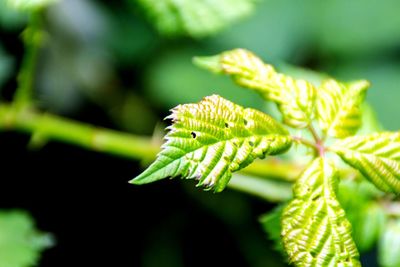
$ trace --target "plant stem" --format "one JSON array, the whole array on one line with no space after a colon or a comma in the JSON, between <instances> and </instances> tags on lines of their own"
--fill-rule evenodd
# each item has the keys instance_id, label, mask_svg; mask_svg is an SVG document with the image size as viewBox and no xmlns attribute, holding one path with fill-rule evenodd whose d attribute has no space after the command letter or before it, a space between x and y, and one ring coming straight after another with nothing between
<instances>
[{"instance_id":1,"label":"plant stem","mask_svg":"<svg viewBox=\"0 0 400 267\"><path fill-rule=\"evenodd\" d=\"M280 202L289 200L292 196L292 184L290 183L281 181L264 179L259 177L250 176L238 173L233 176L228 185L231 188L257 196L270 202Z\"/></svg>"},{"instance_id":2,"label":"plant stem","mask_svg":"<svg viewBox=\"0 0 400 267\"><path fill-rule=\"evenodd\" d=\"M41 14L38 10L30 14L29 22L28 26L24 31L22 35L25 47L25 54L23 59L21 68L18 75L18 86L14 96L14 100L13 102L16 106L21 108L30 104L32 98L34 83L35 69L39 53L40 48L42 44L43 38Z\"/></svg>"},{"instance_id":3,"label":"plant stem","mask_svg":"<svg viewBox=\"0 0 400 267\"><path fill-rule=\"evenodd\" d=\"M310 123L307 128L309 130L313 137L315 141L314 147L316 148L316 154L320 157L324 157L325 155L326 148L324 146L324 140L320 138L318 134L312 124Z\"/></svg>"},{"instance_id":4,"label":"plant stem","mask_svg":"<svg viewBox=\"0 0 400 267\"><path fill-rule=\"evenodd\" d=\"M296 136L292 136L293 140L304 145L312 148L317 151L318 149L316 145L317 144L315 144L308 140L304 138Z\"/></svg>"},{"instance_id":5,"label":"plant stem","mask_svg":"<svg viewBox=\"0 0 400 267\"><path fill-rule=\"evenodd\" d=\"M315 129L311 123L310 123L307 128L309 130L313 137L316 142L317 143L321 141L321 140Z\"/></svg>"},{"instance_id":6,"label":"plant stem","mask_svg":"<svg viewBox=\"0 0 400 267\"><path fill-rule=\"evenodd\" d=\"M298 164L293 162L289 162L276 158L270 158L266 160L256 160L251 164L245 168L241 170L241 172L249 175L284 181L293 182L299 177L300 173L304 170L305 166L301 164Z\"/></svg>"},{"instance_id":7,"label":"plant stem","mask_svg":"<svg viewBox=\"0 0 400 267\"><path fill-rule=\"evenodd\" d=\"M32 133L36 142L44 143L49 139L76 145L85 148L117 155L138 160L143 159L152 160L159 150L159 145L152 142L151 138L138 136L102 128L60 117L55 115L40 113L30 108L18 108L12 105L4 104L0 104L0 130L13 129L28 133Z\"/></svg>"}]
</instances>

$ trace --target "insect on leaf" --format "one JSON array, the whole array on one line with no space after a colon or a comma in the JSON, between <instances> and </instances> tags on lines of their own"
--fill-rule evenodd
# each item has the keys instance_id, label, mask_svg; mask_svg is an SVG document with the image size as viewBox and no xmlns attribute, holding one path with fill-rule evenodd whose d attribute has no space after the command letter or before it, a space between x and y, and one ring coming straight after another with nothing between
<instances>
[{"instance_id":1,"label":"insect on leaf","mask_svg":"<svg viewBox=\"0 0 400 267\"><path fill-rule=\"evenodd\" d=\"M351 226L345 216L345 212L341 207L336 197L338 178L336 171L331 163L322 158L316 158L304 172L294 186L294 198L284 210L282 218L282 237L284 246L289 256L289 260L296 266L303 267L310 267L341 266L345 267L356 266L361 266L358 259L359 255L356 247L351 235Z\"/></svg>"},{"instance_id":2,"label":"insect on leaf","mask_svg":"<svg viewBox=\"0 0 400 267\"><path fill-rule=\"evenodd\" d=\"M378 133L362 136L356 136L337 141L336 143L332 145L331 150L335 152L347 163L351 166L357 169L378 188L387 192L400 193L400 133L386 132L382 133Z\"/></svg>"},{"instance_id":3,"label":"insect on leaf","mask_svg":"<svg viewBox=\"0 0 400 267\"><path fill-rule=\"evenodd\" d=\"M317 109L319 125L326 134L333 137L342 138L350 136L356 133L356 131L361 127L361 104L364 100L369 84L367 81L363 80L345 84L340 83L332 79L330 79L323 82L318 90L317 99Z\"/></svg>"},{"instance_id":4,"label":"insect on leaf","mask_svg":"<svg viewBox=\"0 0 400 267\"><path fill-rule=\"evenodd\" d=\"M181 176L188 179L193 178L199 180L198 186L203 185L218 192L223 190L230 179L233 172L245 167L257 158L262 158L266 155L274 155L284 152L291 146L292 140L286 129L267 115L254 109L244 108L216 95L212 95L203 99L200 103L180 105L172 110L172 114L168 117L173 123L169 128L165 143L155 162L146 170L130 182L137 184L148 183L168 177Z\"/></svg>"},{"instance_id":5,"label":"insect on leaf","mask_svg":"<svg viewBox=\"0 0 400 267\"><path fill-rule=\"evenodd\" d=\"M242 49L234 49L213 57L201 57L195 58L195 63L200 66L214 72L231 75L233 79L237 84L254 90L267 100L275 102L283 116L284 123L296 128L303 128L308 126L313 117L315 90L314 86L310 83L304 80L298 79L294 79L289 76L279 73L270 65L265 63L259 58L249 51Z\"/></svg>"}]
</instances>

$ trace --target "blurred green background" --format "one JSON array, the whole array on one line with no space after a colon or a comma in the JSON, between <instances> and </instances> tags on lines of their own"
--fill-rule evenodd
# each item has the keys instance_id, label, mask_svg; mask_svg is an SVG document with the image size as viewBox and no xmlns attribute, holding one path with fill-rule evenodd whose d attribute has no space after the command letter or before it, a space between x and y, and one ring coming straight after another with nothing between
<instances>
[{"instance_id":1,"label":"blurred green background","mask_svg":"<svg viewBox=\"0 0 400 267\"><path fill-rule=\"evenodd\" d=\"M157 30L158 22L144 4L156 5L157 1L63 0L44 11L46 41L41 51L35 83L35 102L43 110L94 124L142 135L151 135L164 127L161 121L168 113L169 109L180 103L197 102L204 96L215 93L246 106L265 109L262 101L255 93L238 88L226 77L216 76L194 66L191 61L194 56L215 54L225 50L240 47L253 51L266 61L282 68L288 64L323 72L341 80L368 79L372 84L367 99L375 109L384 129L395 130L400 128L398 117L400 93L400 1L396 0L330 0L324 1L310 0L296 1L284 0L232 1L230 14L244 12L244 16L236 19L210 35L200 34L194 29L166 34ZM200 266L199 257L211 257L208 266L221 265L230 260L245 266L285 266L257 223L257 216L272 208L271 204L230 191L217 196L194 189L178 182L138 188L125 184L128 180L140 171L140 167L115 158L99 158L96 154L58 144L39 152L25 152L26 138L3 135L3 156L14 164L32 164L32 157L37 156L63 164L71 164L78 183L81 175L85 185L79 201L104 196L94 193L89 180L96 181L87 168L96 168L95 175L105 175L101 181L107 185L111 173L123 187L114 186L122 191L107 192L111 197L120 194L128 195L113 204L121 206L118 216L132 223L133 229L140 220L143 228L138 239L133 241L122 250L115 250L109 257L121 257L118 251L127 254L115 266ZM20 35L26 24L26 15L14 11L7 7L4 0L0 0L0 91L2 98L9 101L16 86L15 79L24 51ZM4 206L27 209L57 237L75 229L53 228L45 220L52 217L38 207L4 200ZM43 266L53 266L62 255L73 248L73 242L64 242L61 238L59 246L51 252L47 263L45 254ZM159 211L160 197L172 198L175 206L166 210L162 221L145 226ZM187 249L181 249L190 230L195 231L193 243L210 242ZM211 15L205 7L205 21L224 16L224 9L215 9ZM85 220L95 220L91 224L102 225L97 213L91 217L75 206ZM201 222L191 226L200 215L207 216L210 234L205 238L207 231ZM6 168L5 176L15 179L24 174ZM375 266L372 253L363 257L365 266ZM36 190L52 190L45 178ZM223 240L213 241L219 238L213 227L224 228ZM215 6L227 1L193 1ZM183 201L192 203L199 215L185 215L193 207ZM249 4L241 10L234 10L240 1ZM104 171L96 166L99 161L110 167ZM186 19L196 26L196 17L189 15ZM16 191L20 190L18 182L9 182ZM50 169L49 163L33 161ZM44 175L39 168L32 176ZM66 153L71 153L80 161L75 161ZM132 230L129 224L125 224L127 233ZM47 201L38 201L37 206L43 205ZM72 260L77 257L72 251ZM101 260L95 262L101 267ZM136 205L143 206L138 211Z\"/></svg>"}]
</instances>

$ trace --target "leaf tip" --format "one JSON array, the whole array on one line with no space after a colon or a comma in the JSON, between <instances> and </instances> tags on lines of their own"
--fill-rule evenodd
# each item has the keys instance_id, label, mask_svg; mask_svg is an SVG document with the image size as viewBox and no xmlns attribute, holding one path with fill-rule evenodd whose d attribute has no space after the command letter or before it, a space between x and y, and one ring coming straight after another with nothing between
<instances>
[{"instance_id":1,"label":"leaf tip","mask_svg":"<svg viewBox=\"0 0 400 267\"><path fill-rule=\"evenodd\" d=\"M211 71L211 72L219 74L220 73L223 71L222 67L220 63L221 56L219 55L216 55L212 56L208 56L194 57L192 61L194 65L195 65L201 68Z\"/></svg>"},{"instance_id":2,"label":"leaf tip","mask_svg":"<svg viewBox=\"0 0 400 267\"><path fill-rule=\"evenodd\" d=\"M138 185L145 184L145 182L143 182L143 179L140 179L140 175L128 181L129 185L130 184Z\"/></svg>"},{"instance_id":3,"label":"leaf tip","mask_svg":"<svg viewBox=\"0 0 400 267\"><path fill-rule=\"evenodd\" d=\"M354 90L364 91L368 89L371 85L371 83L369 81L365 80L357 80L359 81L354 81L349 84L350 87Z\"/></svg>"},{"instance_id":4,"label":"leaf tip","mask_svg":"<svg viewBox=\"0 0 400 267\"><path fill-rule=\"evenodd\" d=\"M166 178L171 175L167 173L161 173L157 171L158 169L158 165L157 167L158 162L156 161L151 165L143 172L134 178L129 181L128 183L136 185L141 185L150 183Z\"/></svg>"}]
</instances>

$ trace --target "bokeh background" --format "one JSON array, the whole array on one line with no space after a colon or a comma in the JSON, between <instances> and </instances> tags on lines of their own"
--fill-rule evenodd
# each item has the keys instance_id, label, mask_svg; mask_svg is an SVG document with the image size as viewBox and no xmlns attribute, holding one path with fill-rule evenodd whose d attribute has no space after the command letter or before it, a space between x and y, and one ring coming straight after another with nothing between
<instances>
[{"instance_id":1,"label":"bokeh background","mask_svg":"<svg viewBox=\"0 0 400 267\"><path fill-rule=\"evenodd\" d=\"M368 79L373 83L367 97L384 128L394 130L399 129L400 69L400 2L396 0L335 0L321 1L259 0L254 3L254 10L244 17L208 37L168 36L157 31L154 22L134 0L109 1L105 0L64 0L48 8L44 14L47 39L40 55L35 84L35 103L43 110L88 123L141 135L157 135L164 126L162 119L172 107L180 103L197 102L204 96L216 93L243 105L265 110L264 102L255 94L237 87L226 77L215 76L192 65L193 56L215 54L225 50L240 47L252 50L266 61L284 68L289 64L325 73L342 80ZM26 209L35 219L38 228L54 234L57 244L44 253L39 266L141 266L145 267L214 266L286 266L280 254L276 252L258 223L259 216L273 208L273 204L228 189L220 195L203 192L190 181L164 181L140 187L126 183L143 169L141 163L110 155L102 154L51 141L39 150L27 150L29 136L13 132L1 132L0 137L1 174L0 185L0 209ZM8 9L4 0L0 0L0 93L3 101L9 101L16 87L16 77L24 51L20 35L26 24L26 16ZM364 266L377 266L374 258L375 252L371 251L362 257Z\"/></svg>"}]
</instances>

